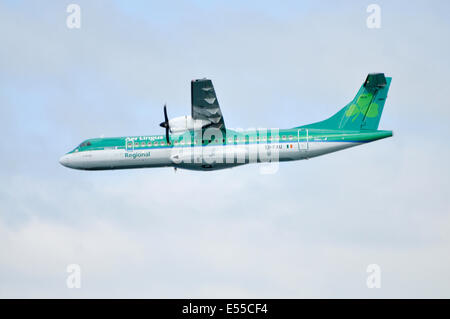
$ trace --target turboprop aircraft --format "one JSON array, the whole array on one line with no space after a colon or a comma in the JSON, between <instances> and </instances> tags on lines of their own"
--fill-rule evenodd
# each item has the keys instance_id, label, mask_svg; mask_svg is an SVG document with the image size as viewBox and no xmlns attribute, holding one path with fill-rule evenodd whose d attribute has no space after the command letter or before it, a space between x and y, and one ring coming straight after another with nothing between
<instances>
[{"instance_id":1,"label":"turboprop aircraft","mask_svg":"<svg viewBox=\"0 0 450 319\"><path fill-rule=\"evenodd\" d=\"M164 121L159 125L165 129L165 134L146 136L131 136L108 138L93 138L84 141L74 149L61 157L60 163L66 167L84 170L102 170L159 167L170 167L194 170L213 170L229 168L250 163L288 161L307 159L392 136L392 131L378 130L378 128L391 80L382 73L373 73L368 75L353 100L331 117L319 122L287 129L271 129L237 130L227 129L211 79L200 79L191 81L191 115L168 119L166 105L164 105Z\"/></svg>"}]
</instances>

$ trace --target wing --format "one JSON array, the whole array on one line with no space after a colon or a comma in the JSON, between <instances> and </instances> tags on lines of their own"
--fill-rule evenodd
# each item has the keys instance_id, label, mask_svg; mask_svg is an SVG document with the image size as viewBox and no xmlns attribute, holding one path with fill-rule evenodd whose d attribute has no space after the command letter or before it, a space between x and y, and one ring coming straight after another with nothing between
<instances>
[{"instance_id":1,"label":"wing","mask_svg":"<svg viewBox=\"0 0 450 319\"><path fill-rule=\"evenodd\" d=\"M191 81L191 96L192 114L192 118L196 120L202 120L210 123L206 127L214 127L223 130L225 129L224 119L223 118L213 85L211 80L207 79L199 79Z\"/></svg>"}]
</instances>

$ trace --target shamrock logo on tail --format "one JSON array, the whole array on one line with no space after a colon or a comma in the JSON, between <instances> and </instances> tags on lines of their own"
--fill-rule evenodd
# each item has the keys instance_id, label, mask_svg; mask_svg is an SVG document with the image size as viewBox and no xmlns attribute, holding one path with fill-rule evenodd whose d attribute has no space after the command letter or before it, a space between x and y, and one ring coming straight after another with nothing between
<instances>
[{"instance_id":1,"label":"shamrock logo on tail","mask_svg":"<svg viewBox=\"0 0 450 319\"><path fill-rule=\"evenodd\" d=\"M356 104L354 103L350 105L350 106L345 113L346 116L349 117L353 116L352 122L355 121L359 114L366 114L366 117L372 118L378 116L378 104L374 103L370 104L373 95L370 93L366 93L368 94L363 94L359 96L356 102Z\"/></svg>"}]
</instances>

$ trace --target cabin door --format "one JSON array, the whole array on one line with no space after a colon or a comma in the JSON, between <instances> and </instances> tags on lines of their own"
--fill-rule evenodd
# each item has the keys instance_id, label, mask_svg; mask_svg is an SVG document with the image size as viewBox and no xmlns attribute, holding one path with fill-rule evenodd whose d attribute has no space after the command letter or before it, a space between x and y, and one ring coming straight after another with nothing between
<instances>
[{"instance_id":1,"label":"cabin door","mask_svg":"<svg viewBox=\"0 0 450 319\"><path fill-rule=\"evenodd\" d=\"M128 152L133 152L134 150L135 143L134 145L134 139L132 138L126 138L125 143L125 151Z\"/></svg>"},{"instance_id":2,"label":"cabin door","mask_svg":"<svg viewBox=\"0 0 450 319\"><path fill-rule=\"evenodd\" d=\"M308 150L309 146L309 140L308 129L299 129L298 132L298 149L303 152L305 152Z\"/></svg>"}]
</instances>

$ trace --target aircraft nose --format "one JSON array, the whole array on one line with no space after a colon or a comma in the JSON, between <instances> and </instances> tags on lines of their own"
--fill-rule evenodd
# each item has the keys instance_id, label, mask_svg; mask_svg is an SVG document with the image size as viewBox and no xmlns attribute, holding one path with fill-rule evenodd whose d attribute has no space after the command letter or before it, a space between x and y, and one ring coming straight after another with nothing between
<instances>
[{"instance_id":1,"label":"aircraft nose","mask_svg":"<svg viewBox=\"0 0 450 319\"><path fill-rule=\"evenodd\" d=\"M64 166L66 167L70 167L68 166L69 164L69 160L67 155L64 155L59 159L59 163Z\"/></svg>"}]
</instances>

